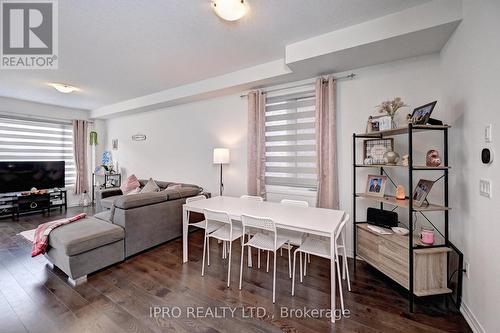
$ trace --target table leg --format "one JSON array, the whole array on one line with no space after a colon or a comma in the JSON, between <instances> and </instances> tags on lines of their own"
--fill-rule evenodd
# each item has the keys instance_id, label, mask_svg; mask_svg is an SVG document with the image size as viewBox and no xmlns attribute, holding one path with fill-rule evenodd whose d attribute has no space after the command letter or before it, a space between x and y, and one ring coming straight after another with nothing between
<instances>
[{"instance_id":1,"label":"table leg","mask_svg":"<svg viewBox=\"0 0 500 333\"><path fill-rule=\"evenodd\" d=\"M330 243L331 247L330 252L331 250L331 261L330 265L331 277L331 316L332 314L331 321L333 323L335 323L336 307L336 282L335 249L335 239L334 234L332 234Z\"/></svg>"},{"instance_id":2,"label":"table leg","mask_svg":"<svg viewBox=\"0 0 500 333\"><path fill-rule=\"evenodd\" d=\"M183 263L186 263L188 260L188 222L189 224L188 217L188 211L187 209L183 207Z\"/></svg>"}]
</instances>

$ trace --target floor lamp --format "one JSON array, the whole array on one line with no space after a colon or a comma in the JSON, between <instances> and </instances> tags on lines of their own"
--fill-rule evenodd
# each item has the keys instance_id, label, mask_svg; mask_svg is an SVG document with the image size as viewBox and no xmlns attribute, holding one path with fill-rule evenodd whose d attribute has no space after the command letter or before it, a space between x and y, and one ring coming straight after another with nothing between
<instances>
[{"instance_id":1,"label":"floor lamp","mask_svg":"<svg viewBox=\"0 0 500 333\"><path fill-rule=\"evenodd\" d=\"M222 197L224 187L223 182L223 175L222 171L223 167L223 164L229 164L230 156L230 154L229 149L225 148L214 148L213 153L213 164L219 164L220 166L220 189L219 193Z\"/></svg>"}]
</instances>

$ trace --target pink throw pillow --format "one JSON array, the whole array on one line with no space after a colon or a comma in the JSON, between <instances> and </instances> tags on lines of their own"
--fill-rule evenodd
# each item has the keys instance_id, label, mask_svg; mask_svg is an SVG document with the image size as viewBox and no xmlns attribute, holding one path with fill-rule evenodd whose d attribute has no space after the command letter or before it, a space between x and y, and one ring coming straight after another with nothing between
<instances>
[{"instance_id":1,"label":"pink throw pillow","mask_svg":"<svg viewBox=\"0 0 500 333\"><path fill-rule=\"evenodd\" d=\"M133 174L128 177L126 182L120 186L120 188L123 194L127 194L132 191L140 187L140 184L137 178L134 174Z\"/></svg>"}]
</instances>

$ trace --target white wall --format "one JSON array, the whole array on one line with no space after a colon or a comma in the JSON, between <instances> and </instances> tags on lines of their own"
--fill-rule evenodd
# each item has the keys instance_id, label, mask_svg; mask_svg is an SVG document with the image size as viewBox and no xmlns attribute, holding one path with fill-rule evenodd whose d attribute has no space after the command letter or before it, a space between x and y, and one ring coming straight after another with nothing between
<instances>
[{"instance_id":1,"label":"white wall","mask_svg":"<svg viewBox=\"0 0 500 333\"><path fill-rule=\"evenodd\" d=\"M500 234L500 210L498 190L500 183L499 161L497 149L497 160L490 166L483 165L480 160L480 152L483 147L497 148L499 141L500 111L499 101L500 91L499 77L500 73L500 18L500 2L496 0L465 0L464 5L464 19L441 53L442 85L443 99L450 121L454 128L451 132L451 141L454 147L451 151L451 163L456 166L450 186L452 190L451 203L452 209L450 222L454 231L452 235L453 241L462 249L466 261L470 263L469 279L464 279L464 311L470 311L477 321L474 325L477 331L500 332L500 320L498 316L500 301L500 261L498 256L500 249L498 238ZM492 180L493 194L492 200L479 195L479 178L486 178ZM484 128L486 124L493 124L493 143L487 145L484 141Z\"/></svg>"},{"instance_id":2,"label":"white wall","mask_svg":"<svg viewBox=\"0 0 500 333\"><path fill-rule=\"evenodd\" d=\"M0 115L11 116L36 119L39 120L47 120L70 121L74 119L82 119L87 120L89 116L89 111L85 110L69 108L40 103L4 97L0 97ZM76 206L79 202L79 197L73 194L73 188L68 188L68 206ZM97 120L90 126L96 126L98 131L105 132L104 122L101 120ZM105 145L101 145L97 148L97 152L101 152ZM89 167L91 155L89 150Z\"/></svg>"},{"instance_id":3,"label":"white wall","mask_svg":"<svg viewBox=\"0 0 500 333\"><path fill-rule=\"evenodd\" d=\"M214 195L219 195L219 167L212 164L212 148L221 147L230 148L231 163L224 167L225 195L238 195L246 193L246 164L247 100L237 94L134 115L107 120L107 129L108 147L111 147L111 140L118 139L119 149L112 151L113 159L119 161L121 171L127 176L133 173L140 178L154 178L160 180L198 184ZM132 141L131 137L139 132L147 136L147 141Z\"/></svg>"},{"instance_id":4,"label":"white wall","mask_svg":"<svg viewBox=\"0 0 500 333\"><path fill-rule=\"evenodd\" d=\"M220 146L231 148L231 164L225 168L225 177L226 195L238 195L246 193L246 138L247 100L238 95L216 98L169 108L107 120L107 136L109 148L112 139L119 139L119 149L111 152L127 175L134 173L139 177L152 177L169 181L190 182L202 185L214 194L218 194L218 168L211 163L212 148ZM351 136L354 131L359 132L364 131L368 116L376 114L375 106L384 100L400 96L413 107L438 99L439 95L439 59L437 54L356 70L357 76L355 80L339 81L338 86L338 136L341 209L351 210L351 183L352 179L351 158ZM130 137L138 132L148 135L147 140L142 142L133 142ZM426 151L430 148L424 144L417 151L422 161ZM404 122L404 118L409 109L402 111L399 120ZM434 112L440 117L439 105ZM404 154L403 148L395 149Z\"/></svg>"}]
</instances>

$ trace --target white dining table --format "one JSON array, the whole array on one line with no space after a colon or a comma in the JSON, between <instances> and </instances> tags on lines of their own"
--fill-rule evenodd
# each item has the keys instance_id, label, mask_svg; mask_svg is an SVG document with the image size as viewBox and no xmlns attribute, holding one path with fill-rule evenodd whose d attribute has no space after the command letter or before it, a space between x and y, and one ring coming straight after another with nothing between
<instances>
[{"instance_id":1,"label":"white dining table","mask_svg":"<svg viewBox=\"0 0 500 333\"><path fill-rule=\"evenodd\" d=\"M241 215L248 215L266 217L272 219L278 229L284 229L322 236L330 237L331 258L330 262L331 282L331 316L333 323L335 320L335 291L336 285L335 281L336 277L335 272L335 249L333 235L334 231L340 223L344 215L344 211L320 208L285 205L279 203L264 201L258 201L226 196L219 196L208 199L190 202L183 205L183 261L185 264L188 260L188 248L189 212L203 213L205 209L227 212L231 219L237 221L241 221Z\"/></svg>"}]
</instances>

